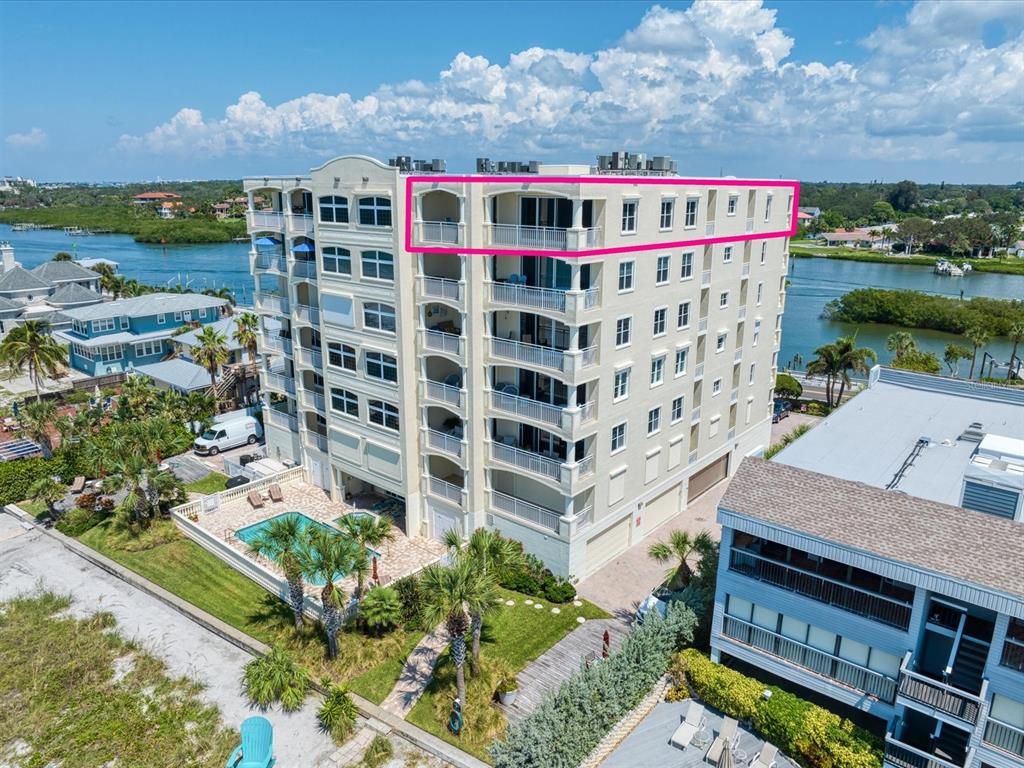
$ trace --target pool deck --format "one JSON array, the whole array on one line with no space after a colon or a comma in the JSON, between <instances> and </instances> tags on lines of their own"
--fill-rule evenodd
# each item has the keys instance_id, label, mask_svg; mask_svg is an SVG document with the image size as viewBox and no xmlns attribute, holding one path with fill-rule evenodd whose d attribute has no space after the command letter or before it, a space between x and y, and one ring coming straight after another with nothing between
<instances>
[{"instance_id":1,"label":"pool deck","mask_svg":"<svg viewBox=\"0 0 1024 768\"><path fill-rule=\"evenodd\" d=\"M363 514L367 511L342 502L332 501L323 490L295 477L280 483L284 500L276 503L271 501L267 493L263 491L264 507L253 508L245 496L221 504L217 511L200 514L198 522L199 526L234 549L276 573L281 573L275 564L265 558L251 555L246 544L235 535L236 531L288 512L297 512L336 529L336 519L357 510ZM409 537L399 528L392 526L394 538L380 546L381 558L378 564L378 574L382 585L386 585L438 561L447 551L441 543L420 537ZM350 594L355 585L355 578L345 577L338 584ZM320 588L307 583L306 592L313 596L318 596Z\"/></svg>"}]
</instances>

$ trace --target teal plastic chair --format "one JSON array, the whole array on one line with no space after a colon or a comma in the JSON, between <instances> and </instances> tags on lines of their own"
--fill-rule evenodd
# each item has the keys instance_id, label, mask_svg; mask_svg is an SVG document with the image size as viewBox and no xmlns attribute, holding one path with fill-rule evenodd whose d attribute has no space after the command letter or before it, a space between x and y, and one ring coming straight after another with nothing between
<instances>
[{"instance_id":1,"label":"teal plastic chair","mask_svg":"<svg viewBox=\"0 0 1024 768\"><path fill-rule=\"evenodd\" d=\"M261 716L253 716L243 721L240 728L241 742L232 753L226 764L226 768L272 768L275 764L272 747L273 731L271 723L265 718Z\"/></svg>"}]
</instances>

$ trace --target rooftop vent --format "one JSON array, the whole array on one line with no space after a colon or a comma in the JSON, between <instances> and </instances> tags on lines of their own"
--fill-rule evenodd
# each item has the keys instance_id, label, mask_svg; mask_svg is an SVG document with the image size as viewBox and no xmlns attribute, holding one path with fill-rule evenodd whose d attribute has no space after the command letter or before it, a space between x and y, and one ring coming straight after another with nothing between
<instances>
[{"instance_id":1,"label":"rooftop vent","mask_svg":"<svg viewBox=\"0 0 1024 768\"><path fill-rule=\"evenodd\" d=\"M493 161L489 158L479 156L476 160L476 172L483 174L513 174L524 173L535 174L539 173L539 162L534 160L525 162L509 160Z\"/></svg>"},{"instance_id":2,"label":"rooftop vent","mask_svg":"<svg viewBox=\"0 0 1024 768\"><path fill-rule=\"evenodd\" d=\"M446 170L446 164L445 160L441 159L422 160L414 159L409 156L397 156L388 160L388 165L392 167L397 167L401 172L406 173L416 172L425 173L444 173Z\"/></svg>"},{"instance_id":3,"label":"rooftop vent","mask_svg":"<svg viewBox=\"0 0 1024 768\"><path fill-rule=\"evenodd\" d=\"M963 441L980 443L985 436L982 424L979 422L972 422L969 425L960 436L959 439Z\"/></svg>"},{"instance_id":4,"label":"rooftop vent","mask_svg":"<svg viewBox=\"0 0 1024 768\"><path fill-rule=\"evenodd\" d=\"M607 155L598 155L595 171L600 174L647 175L675 175L677 171L677 163L668 156L654 156L649 159L645 153L634 153L620 150Z\"/></svg>"}]
</instances>

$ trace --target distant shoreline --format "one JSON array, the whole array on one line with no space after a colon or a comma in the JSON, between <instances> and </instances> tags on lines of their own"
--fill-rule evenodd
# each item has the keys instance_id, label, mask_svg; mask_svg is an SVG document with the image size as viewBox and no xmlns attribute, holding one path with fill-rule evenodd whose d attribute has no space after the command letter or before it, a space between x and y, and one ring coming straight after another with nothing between
<instances>
[{"instance_id":1,"label":"distant shoreline","mask_svg":"<svg viewBox=\"0 0 1024 768\"><path fill-rule=\"evenodd\" d=\"M939 261L944 259L958 263L965 261L971 264L976 272L1003 274L1024 275L1024 259L1012 257L1003 260L995 259L968 259L964 257L951 258L946 256L936 256L925 254L916 254L912 256L888 256L879 253L854 251L847 249L832 247L827 248L790 243L790 254L797 258L815 258L895 265L903 265L932 267Z\"/></svg>"}]
</instances>

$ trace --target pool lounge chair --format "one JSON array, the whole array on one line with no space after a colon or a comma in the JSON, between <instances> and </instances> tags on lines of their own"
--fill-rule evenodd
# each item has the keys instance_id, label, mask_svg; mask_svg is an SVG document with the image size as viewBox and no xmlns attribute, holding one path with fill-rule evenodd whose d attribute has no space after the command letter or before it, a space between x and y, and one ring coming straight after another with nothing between
<instances>
[{"instance_id":1,"label":"pool lounge chair","mask_svg":"<svg viewBox=\"0 0 1024 768\"><path fill-rule=\"evenodd\" d=\"M704 714L704 706L696 702L691 701L688 709L681 723L672 736L670 740L670 744L684 750L691 742L694 736L705 723Z\"/></svg>"},{"instance_id":2,"label":"pool lounge chair","mask_svg":"<svg viewBox=\"0 0 1024 768\"><path fill-rule=\"evenodd\" d=\"M247 498L248 501L253 508L261 508L264 506L264 502L259 492L255 490L253 490L248 493Z\"/></svg>"},{"instance_id":3,"label":"pool lounge chair","mask_svg":"<svg viewBox=\"0 0 1024 768\"><path fill-rule=\"evenodd\" d=\"M252 716L243 721L240 728L241 742L235 749L227 760L226 768L272 768L275 764L272 747L273 735L272 726L266 718L259 716Z\"/></svg>"},{"instance_id":4,"label":"pool lounge chair","mask_svg":"<svg viewBox=\"0 0 1024 768\"><path fill-rule=\"evenodd\" d=\"M761 751L750 761L750 768L776 768L776 760L779 749L770 743L766 742Z\"/></svg>"},{"instance_id":5,"label":"pool lounge chair","mask_svg":"<svg viewBox=\"0 0 1024 768\"><path fill-rule=\"evenodd\" d=\"M275 503L285 501L281 487L276 483L269 485L268 491L271 499Z\"/></svg>"},{"instance_id":6,"label":"pool lounge chair","mask_svg":"<svg viewBox=\"0 0 1024 768\"><path fill-rule=\"evenodd\" d=\"M737 730L738 724L736 720L729 717L725 717L722 725L717 735L705 756L705 760L710 763L717 765L724 751L731 749L737 737Z\"/></svg>"}]
</instances>

